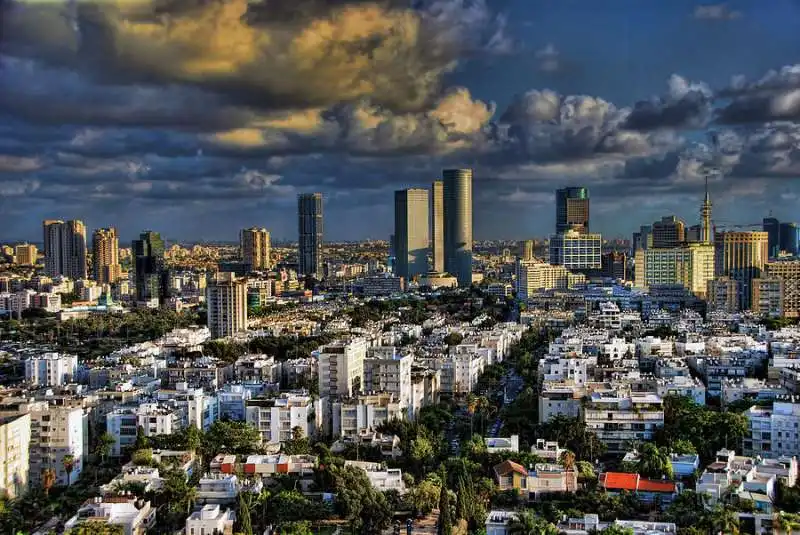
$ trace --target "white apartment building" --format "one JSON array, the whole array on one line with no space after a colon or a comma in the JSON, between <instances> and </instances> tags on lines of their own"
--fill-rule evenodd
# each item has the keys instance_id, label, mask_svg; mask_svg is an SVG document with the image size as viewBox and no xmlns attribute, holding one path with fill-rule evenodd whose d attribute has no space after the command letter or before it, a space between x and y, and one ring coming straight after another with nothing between
<instances>
[{"instance_id":1,"label":"white apartment building","mask_svg":"<svg viewBox=\"0 0 800 535\"><path fill-rule=\"evenodd\" d=\"M562 415L571 418L576 418L580 417L581 411L581 399L585 391L583 388L577 387L573 384L569 384L557 382L551 382L543 385L539 398L539 423L545 423L557 416Z\"/></svg>"},{"instance_id":2,"label":"white apartment building","mask_svg":"<svg viewBox=\"0 0 800 535\"><path fill-rule=\"evenodd\" d=\"M773 402L772 408L753 406L745 413L749 424L749 431L743 440L743 453L748 456L760 456L766 458L774 458L782 456L800 456L800 403L795 403L793 398L785 397L778 401Z\"/></svg>"},{"instance_id":3,"label":"white apartment building","mask_svg":"<svg viewBox=\"0 0 800 535\"><path fill-rule=\"evenodd\" d=\"M319 424L322 420L322 410L320 401L314 402L311 397L305 394L289 393L283 393L280 397L269 399L251 399L246 402L245 416L246 422L254 426L260 431L263 444L278 443L291 439L292 430L298 426L306 437L315 436Z\"/></svg>"},{"instance_id":4,"label":"white apartment building","mask_svg":"<svg viewBox=\"0 0 800 535\"><path fill-rule=\"evenodd\" d=\"M347 341L338 341L324 346L315 352L319 362L318 370L319 392L320 397L335 398L339 396L349 397L360 391L363 391L364 379L364 362L367 352L367 343L365 339L357 338Z\"/></svg>"},{"instance_id":5,"label":"white apartment building","mask_svg":"<svg viewBox=\"0 0 800 535\"><path fill-rule=\"evenodd\" d=\"M81 407L57 406L36 403L31 406L30 415L31 423L30 464L30 479L33 484L40 485L42 472L48 468L55 470L57 485L65 486L76 482L82 473L88 450L88 418ZM68 473L64 465L64 457L71 455L74 462L71 473Z\"/></svg>"},{"instance_id":6,"label":"white apartment building","mask_svg":"<svg viewBox=\"0 0 800 535\"><path fill-rule=\"evenodd\" d=\"M358 437L360 433L375 430L383 423L391 420L404 418L404 411L392 394L384 393L380 394L361 395L356 398L339 401L334 401L331 405L332 427L332 435L337 438L342 437Z\"/></svg>"},{"instance_id":7,"label":"white apartment building","mask_svg":"<svg viewBox=\"0 0 800 535\"><path fill-rule=\"evenodd\" d=\"M219 405L219 415L220 419L229 419L235 421L246 421L246 404L248 400L252 399L253 395L251 390L239 384L228 384L216 393Z\"/></svg>"},{"instance_id":8,"label":"white apartment building","mask_svg":"<svg viewBox=\"0 0 800 535\"><path fill-rule=\"evenodd\" d=\"M237 360L234 366L234 373L237 380L246 383L276 383L280 382L281 368L281 364L276 362L273 356L262 355L245 355Z\"/></svg>"},{"instance_id":9,"label":"white apartment building","mask_svg":"<svg viewBox=\"0 0 800 535\"><path fill-rule=\"evenodd\" d=\"M436 404L439 402L441 390L441 372L437 370L422 368L412 370L411 381L411 393L412 399L407 411L406 417L411 420L414 420L421 409L426 406Z\"/></svg>"},{"instance_id":10,"label":"white apartment building","mask_svg":"<svg viewBox=\"0 0 800 535\"><path fill-rule=\"evenodd\" d=\"M188 388L187 383L178 383L176 390L161 389L156 392L156 397L159 402L167 402L179 408L185 416L186 420L183 425L187 426L191 425L200 430L208 430L213 423L220 418L219 401L217 395L207 395L202 388Z\"/></svg>"},{"instance_id":11,"label":"white apartment building","mask_svg":"<svg viewBox=\"0 0 800 535\"><path fill-rule=\"evenodd\" d=\"M29 482L29 452L31 433L31 422L29 414L0 417L0 494L6 495L10 498L15 498L21 496L27 491Z\"/></svg>"},{"instance_id":12,"label":"white apartment building","mask_svg":"<svg viewBox=\"0 0 800 535\"><path fill-rule=\"evenodd\" d=\"M406 488L402 478L402 471L399 469L388 469L381 463L346 460L344 466L351 466L365 471L370 482L375 489L382 492L391 490L395 490L401 494L405 493Z\"/></svg>"},{"instance_id":13,"label":"white apartment building","mask_svg":"<svg viewBox=\"0 0 800 535\"><path fill-rule=\"evenodd\" d=\"M214 534L223 535L233 535L234 522L236 518L234 510L228 509L223 509L217 504L206 504L200 509L194 512L187 518L185 526L185 535L210 535Z\"/></svg>"},{"instance_id":14,"label":"white apartment building","mask_svg":"<svg viewBox=\"0 0 800 535\"><path fill-rule=\"evenodd\" d=\"M213 338L224 338L246 330L248 325L247 306L247 279L238 278L232 273L224 272L217 274L215 278L209 281L206 288L207 318L207 324Z\"/></svg>"},{"instance_id":15,"label":"white apartment building","mask_svg":"<svg viewBox=\"0 0 800 535\"><path fill-rule=\"evenodd\" d=\"M627 444L633 441L642 442L651 441L656 430L664 424L663 402L661 397L653 393L631 392L617 389L599 390L592 393L583 411L583 418L589 431L593 432L607 445L609 452L624 452Z\"/></svg>"},{"instance_id":16,"label":"white apartment building","mask_svg":"<svg viewBox=\"0 0 800 535\"><path fill-rule=\"evenodd\" d=\"M364 360L364 392L384 392L391 393L402 409L409 407L412 403L411 369L413 362L413 356L398 353L392 348L392 354L373 357L369 357Z\"/></svg>"},{"instance_id":17,"label":"white apartment building","mask_svg":"<svg viewBox=\"0 0 800 535\"><path fill-rule=\"evenodd\" d=\"M106 419L107 431L115 438L115 442L112 446L112 456L119 456L125 448L133 445L136 441L137 429L142 426L145 436L151 436L174 433L181 429L186 419L184 412L175 407L168 407L154 403L144 403L136 407L129 407L117 409L107 414Z\"/></svg>"},{"instance_id":18,"label":"white apartment building","mask_svg":"<svg viewBox=\"0 0 800 535\"><path fill-rule=\"evenodd\" d=\"M27 382L34 386L41 387L60 386L71 382L77 373L78 357L73 355L64 355L52 352L32 357L25 361L25 377Z\"/></svg>"},{"instance_id":19,"label":"white apartment building","mask_svg":"<svg viewBox=\"0 0 800 535\"><path fill-rule=\"evenodd\" d=\"M546 356L539 362L539 373L544 381L552 381L557 382L568 381L575 385L581 386L591 379L591 372L597 364L597 357L591 356L564 357L558 356Z\"/></svg>"},{"instance_id":20,"label":"white apartment building","mask_svg":"<svg viewBox=\"0 0 800 535\"><path fill-rule=\"evenodd\" d=\"M532 297L540 290L558 289L562 290L571 289L584 284L586 280L584 275L573 273L563 265L556 265L530 260L519 260L516 265L516 283L517 299L524 301Z\"/></svg>"},{"instance_id":21,"label":"white apartment building","mask_svg":"<svg viewBox=\"0 0 800 535\"><path fill-rule=\"evenodd\" d=\"M156 509L151 506L150 502L144 501L134 497L126 499L120 498L112 498L106 501L102 498L94 498L87 501L81 506L76 515L65 522L64 527L65 532L69 532L87 522L122 526L124 535L144 535L148 529L154 526L156 522Z\"/></svg>"},{"instance_id":22,"label":"white apartment building","mask_svg":"<svg viewBox=\"0 0 800 535\"><path fill-rule=\"evenodd\" d=\"M705 405L706 401L706 388L699 379L689 376L675 376L670 378L656 379L656 393L662 398L669 395L686 397L700 405Z\"/></svg>"}]
</instances>

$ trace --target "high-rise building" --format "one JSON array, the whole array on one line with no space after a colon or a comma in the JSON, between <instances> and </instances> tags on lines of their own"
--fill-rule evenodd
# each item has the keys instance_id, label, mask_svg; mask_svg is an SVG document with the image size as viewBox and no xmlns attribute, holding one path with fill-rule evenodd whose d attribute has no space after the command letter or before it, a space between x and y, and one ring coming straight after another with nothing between
<instances>
[{"instance_id":1,"label":"high-rise building","mask_svg":"<svg viewBox=\"0 0 800 535\"><path fill-rule=\"evenodd\" d=\"M59 220L44 220L43 225L43 231L45 258L45 274L52 277L61 275L74 280L87 278L87 261L86 228L82 221L78 220L63 221Z\"/></svg>"},{"instance_id":2,"label":"high-rise building","mask_svg":"<svg viewBox=\"0 0 800 535\"><path fill-rule=\"evenodd\" d=\"M780 223L778 219L771 217L762 219L762 230L768 234L768 250L769 258L777 258L780 251Z\"/></svg>"},{"instance_id":3,"label":"high-rise building","mask_svg":"<svg viewBox=\"0 0 800 535\"><path fill-rule=\"evenodd\" d=\"M10 498L16 498L24 494L28 488L30 468L29 453L31 438L31 420L29 414L16 414L8 416L0 416L0 492Z\"/></svg>"},{"instance_id":4,"label":"high-rise building","mask_svg":"<svg viewBox=\"0 0 800 535\"><path fill-rule=\"evenodd\" d=\"M526 240L520 243L520 259L524 261L530 261L534 259L534 240Z\"/></svg>"},{"instance_id":5,"label":"high-rise building","mask_svg":"<svg viewBox=\"0 0 800 535\"><path fill-rule=\"evenodd\" d=\"M426 274L428 270L429 223L428 219L429 207L429 198L428 191L424 189L408 189L395 192L395 231L394 235L396 264L395 273L399 276L407 279Z\"/></svg>"},{"instance_id":6,"label":"high-rise building","mask_svg":"<svg viewBox=\"0 0 800 535\"><path fill-rule=\"evenodd\" d=\"M796 223L790 222L781 222L779 228L779 245L780 251L784 252L790 255L798 255L800 244L800 228Z\"/></svg>"},{"instance_id":7,"label":"high-rise building","mask_svg":"<svg viewBox=\"0 0 800 535\"><path fill-rule=\"evenodd\" d=\"M151 231L147 231L140 234L140 240L133 240L131 253L134 259L135 286L136 286L135 296L138 303L147 304L158 302L162 303L169 293L169 279L165 261L165 245L159 233Z\"/></svg>"},{"instance_id":8,"label":"high-rise building","mask_svg":"<svg viewBox=\"0 0 800 535\"><path fill-rule=\"evenodd\" d=\"M472 182L473 174L471 169L450 169L443 171L444 229L445 270L457 278L459 286L468 287L472 284L472 259L473 237L472 204Z\"/></svg>"},{"instance_id":9,"label":"high-rise building","mask_svg":"<svg viewBox=\"0 0 800 535\"><path fill-rule=\"evenodd\" d=\"M112 227L96 229L93 233L92 255L93 265L93 278L98 282L104 284L111 284L116 282L120 277L121 273L121 269L119 261L119 250L118 237L116 229Z\"/></svg>"},{"instance_id":10,"label":"high-rise building","mask_svg":"<svg viewBox=\"0 0 800 535\"><path fill-rule=\"evenodd\" d=\"M738 282L738 305L741 310L750 310L751 304L753 279L760 278L768 259L768 232L741 232L726 231L715 233L715 270L716 276L726 276Z\"/></svg>"},{"instance_id":11,"label":"high-rise building","mask_svg":"<svg viewBox=\"0 0 800 535\"><path fill-rule=\"evenodd\" d=\"M598 233L583 233L575 229L550 236L549 251L550 264L562 265L571 270L600 270L602 266L601 258L602 244L602 236Z\"/></svg>"},{"instance_id":12,"label":"high-rise building","mask_svg":"<svg viewBox=\"0 0 800 535\"><path fill-rule=\"evenodd\" d=\"M364 389L364 362L367 352L367 341L361 338L349 340L338 340L319 349L315 353L318 357L318 374L319 394L320 398L328 397L333 399L339 396L350 397Z\"/></svg>"},{"instance_id":13,"label":"high-rise building","mask_svg":"<svg viewBox=\"0 0 800 535\"><path fill-rule=\"evenodd\" d=\"M32 266L36 264L38 256L38 248L34 245L25 243L27 244L19 244L14 247L14 263L20 265Z\"/></svg>"},{"instance_id":14,"label":"high-rise building","mask_svg":"<svg viewBox=\"0 0 800 535\"><path fill-rule=\"evenodd\" d=\"M602 254L601 260L602 270L603 277L609 277L616 280L627 280L627 263L628 257L624 252L614 251L613 251Z\"/></svg>"},{"instance_id":15,"label":"high-rise building","mask_svg":"<svg viewBox=\"0 0 800 535\"><path fill-rule=\"evenodd\" d=\"M584 274L573 273L563 266L544 263L533 260L518 260L516 266L516 284L517 300L524 301L530 299L538 290L567 289L572 289L577 286L585 284L586 280Z\"/></svg>"},{"instance_id":16,"label":"high-rise building","mask_svg":"<svg viewBox=\"0 0 800 535\"><path fill-rule=\"evenodd\" d=\"M556 190L556 234L564 233L569 230L575 230L580 233L589 233L590 207L589 190L584 187L568 187Z\"/></svg>"},{"instance_id":17,"label":"high-rise building","mask_svg":"<svg viewBox=\"0 0 800 535\"><path fill-rule=\"evenodd\" d=\"M432 270L435 272L442 272L445 270L444 219L444 186L442 181L434 181L432 185L431 210L431 232Z\"/></svg>"},{"instance_id":18,"label":"high-rise building","mask_svg":"<svg viewBox=\"0 0 800 535\"><path fill-rule=\"evenodd\" d=\"M635 252L635 287L647 289L656 286L682 286L699 297L704 297L708 290L708 282L714 279L714 249L712 245L700 243L689 243L676 248L654 249L641 249Z\"/></svg>"},{"instance_id":19,"label":"high-rise building","mask_svg":"<svg viewBox=\"0 0 800 535\"><path fill-rule=\"evenodd\" d=\"M247 329L247 280L243 278L237 278L235 274L227 272L221 272L208 282L206 289L207 322L212 338L222 338L231 336Z\"/></svg>"},{"instance_id":20,"label":"high-rise building","mask_svg":"<svg viewBox=\"0 0 800 535\"><path fill-rule=\"evenodd\" d=\"M738 311L738 282L728 277L720 277L708 282L707 305L709 311L716 311L730 313L734 313Z\"/></svg>"},{"instance_id":21,"label":"high-rise building","mask_svg":"<svg viewBox=\"0 0 800 535\"><path fill-rule=\"evenodd\" d=\"M685 223L675 216L665 216L659 221L654 222L652 226L652 248L670 248L677 247L681 244L686 241L685 236Z\"/></svg>"},{"instance_id":22,"label":"high-rise building","mask_svg":"<svg viewBox=\"0 0 800 535\"><path fill-rule=\"evenodd\" d=\"M299 237L298 246L298 274L309 275L319 279L323 277L322 243L323 237L323 199L321 193L299 194L298 202Z\"/></svg>"},{"instance_id":23,"label":"high-rise building","mask_svg":"<svg viewBox=\"0 0 800 535\"><path fill-rule=\"evenodd\" d=\"M264 228L253 228L243 229L240 233L240 252L242 261L249 266L250 270L257 271L268 270L272 267L270 258L271 250L270 233Z\"/></svg>"},{"instance_id":24,"label":"high-rise building","mask_svg":"<svg viewBox=\"0 0 800 535\"><path fill-rule=\"evenodd\" d=\"M763 277L759 281L753 280L753 310L764 315L792 317L793 318L800 317L800 260L781 259L776 261L771 261L766 264Z\"/></svg>"},{"instance_id":25,"label":"high-rise building","mask_svg":"<svg viewBox=\"0 0 800 535\"><path fill-rule=\"evenodd\" d=\"M640 249L647 249L652 247L653 241L652 225L643 225L638 232L633 233L632 240L632 248L634 252Z\"/></svg>"}]
</instances>

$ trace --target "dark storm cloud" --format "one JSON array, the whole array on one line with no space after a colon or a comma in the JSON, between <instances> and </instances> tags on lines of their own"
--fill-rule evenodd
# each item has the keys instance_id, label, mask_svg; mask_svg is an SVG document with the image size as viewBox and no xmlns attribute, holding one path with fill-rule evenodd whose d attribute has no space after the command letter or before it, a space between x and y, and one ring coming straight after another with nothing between
<instances>
[{"instance_id":1,"label":"dark storm cloud","mask_svg":"<svg viewBox=\"0 0 800 535\"><path fill-rule=\"evenodd\" d=\"M711 113L712 91L704 84L694 84L677 75L670 77L668 93L664 96L644 101L637 102L624 124L624 128L645 131L650 130L665 129L699 128L705 126Z\"/></svg>"},{"instance_id":2,"label":"dark storm cloud","mask_svg":"<svg viewBox=\"0 0 800 535\"><path fill-rule=\"evenodd\" d=\"M771 121L794 120L800 120L800 65L784 66L779 71L771 71L759 80L753 81L748 81L742 77L735 78L730 87L719 92L719 97L730 101L717 111L717 119L720 123L730 124L762 123Z\"/></svg>"}]
</instances>

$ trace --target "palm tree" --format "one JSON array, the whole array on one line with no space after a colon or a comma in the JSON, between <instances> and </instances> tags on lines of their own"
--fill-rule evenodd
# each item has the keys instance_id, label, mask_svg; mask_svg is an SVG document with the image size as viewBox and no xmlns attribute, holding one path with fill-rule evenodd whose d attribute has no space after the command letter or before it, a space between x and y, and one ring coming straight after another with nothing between
<instances>
[{"instance_id":1,"label":"palm tree","mask_svg":"<svg viewBox=\"0 0 800 535\"><path fill-rule=\"evenodd\" d=\"M515 516L510 522L508 526L508 531L509 535L558 535L558 529L540 517L535 516L531 511L522 511Z\"/></svg>"},{"instance_id":2,"label":"palm tree","mask_svg":"<svg viewBox=\"0 0 800 535\"><path fill-rule=\"evenodd\" d=\"M739 535L739 521L737 515L733 510L726 507L716 506L711 510L709 517L711 531L716 534L729 535Z\"/></svg>"},{"instance_id":3,"label":"palm tree","mask_svg":"<svg viewBox=\"0 0 800 535\"><path fill-rule=\"evenodd\" d=\"M782 511L775 515L773 525L776 534L782 533L786 535L791 535L796 528L800 527L800 523L798 523L796 515L792 515Z\"/></svg>"},{"instance_id":4,"label":"palm tree","mask_svg":"<svg viewBox=\"0 0 800 535\"><path fill-rule=\"evenodd\" d=\"M75 457L71 454L66 454L62 460L62 464L67 475L67 486L71 486L71 473L73 472L76 462Z\"/></svg>"},{"instance_id":5,"label":"palm tree","mask_svg":"<svg viewBox=\"0 0 800 535\"><path fill-rule=\"evenodd\" d=\"M45 468L42 472L42 488L44 489L45 495L49 496L49 491L55 483L56 479L56 473L54 469L50 468Z\"/></svg>"},{"instance_id":6,"label":"palm tree","mask_svg":"<svg viewBox=\"0 0 800 535\"><path fill-rule=\"evenodd\" d=\"M565 450L562 454L560 459L560 463L561 463L565 470L570 471L574 470L576 457L574 453L569 450Z\"/></svg>"}]
</instances>

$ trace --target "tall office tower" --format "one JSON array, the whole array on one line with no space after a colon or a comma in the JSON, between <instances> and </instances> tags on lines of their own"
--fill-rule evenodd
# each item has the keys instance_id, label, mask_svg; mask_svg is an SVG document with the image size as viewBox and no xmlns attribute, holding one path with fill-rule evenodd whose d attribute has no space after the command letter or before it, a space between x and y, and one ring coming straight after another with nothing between
<instances>
[{"instance_id":1,"label":"tall office tower","mask_svg":"<svg viewBox=\"0 0 800 535\"><path fill-rule=\"evenodd\" d=\"M116 229L112 227L96 229L93 234L93 278L98 282L104 284L111 284L116 282L120 277L121 273L121 269L119 261L119 254L118 237Z\"/></svg>"},{"instance_id":2,"label":"tall office tower","mask_svg":"<svg viewBox=\"0 0 800 535\"><path fill-rule=\"evenodd\" d=\"M749 310L751 306L752 290L752 280L761 277L764 267L768 260L768 232L738 232L727 231L715 233L715 273L717 277L726 276L738 282L738 305L741 310Z\"/></svg>"},{"instance_id":3,"label":"tall office tower","mask_svg":"<svg viewBox=\"0 0 800 535\"><path fill-rule=\"evenodd\" d=\"M38 248L34 245L25 243L27 244L19 244L14 247L14 263L20 265L28 265L32 266L36 264L38 256Z\"/></svg>"},{"instance_id":4,"label":"tall office tower","mask_svg":"<svg viewBox=\"0 0 800 535\"><path fill-rule=\"evenodd\" d=\"M240 252L242 261L249 266L249 269L256 271L267 270L272 267L270 258L271 250L270 233L264 228L253 228L243 229L240 233Z\"/></svg>"},{"instance_id":5,"label":"tall office tower","mask_svg":"<svg viewBox=\"0 0 800 535\"><path fill-rule=\"evenodd\" d=\"M589 233L590 207L590 202L588 189L584 187L568 187L556 190L556 234L564 233L569 230L575 230L581 233Z\"/></svg>"},{"instance_id":6,"label":"tall office tower","mask_svg":"<svg viewBox=\"0 0 800 535\"><path fill-rule=\"evenodd\" d=\"M444 244L445 262L445 270L458 279L459 286L468 287L472 285L472 252L473 242L472 199L472 178L473 174L471 169L451 169L443 171Z\"/></svg>"},{"instance_id":7,"label":"tall office tower","mask_svg":"<svg viewBox=\"0 0 800 535\"><path fill-rule=\"evenodd\" d=\"M304 275L310 275L322 280L323 274L322 243L323 237L323 201L321 193L299 194L298 199L299 236L298 247L298 273Z\"/></svg>"},{"instance_id":8,"label":"tall office tower","mask_svg":"<svg viewBox=\"0 0 800 535\"><path fill-rule=\"evenodd\" d=\"M208 282L206 289L207 317L207 322L212 338L222 338L231 336L247 329L247 280L243 278L237 278L234 273L226 272L220 272Z\"/></svg>"},{"instance_id":9,"label":"tall office tower","mask_svg":"<svg viewBox=\"0 0 800 535\"><path fill-rule=\"evenodd\" d=\"M407 279L426 274L429 270L427 256L429 244L429 195L426 189L408 189L395 192L395 239L396 274Z\"/></svg>"},{"instance_id":10,"label":"tall office tower","mask_svg":"<svg viewBox=\"0 0 800 535\"><path fill-rule=\"evenodd\" d=\"M534 256L534 240L525 240L520 243L520 259L524 261L529 261L533 260Z\"/></svg>"},{"instance_id":11,"label":"tall office tower","mask_svg":"<svg viewBox=\"0 0 800 535\"><path fill-rule=\"evenodd\" d=\"M598 233L582 233L575 229L550 236L549 253L550 263L556 265L562 265L571 270L598 270L602 269L601 255L602 251L602 236Z\"/></svg>"},{"instance_id":12,"label":"tall office tower","mask_svg":"<svg viewBox=\"0 0 800 535\"><path fill-rule=\"evenodd\" d=\"M769 217L762 220L762 230L768 233L768 248L769 258L777 258L780 251L780 222L775 218Z\"/></svg>"},{"instance_id":13,"label":"tall office tower","mask_svg":"<svg viewBox=\"0 0 800 535\"><path fill-rule=\"evenodd\" d=\"M635 262L634 285L638 288L648 289L653 286L668 286L679 285L690 291L699 297L705 297L708 290L708 282L714 279L714 248L711 244L695 243L688 243L675 248L649 249L640 249L635 252Z\"/></svg>"},{"instance_id":14,"label":"tall office tower","mask_svg":"<svg viewBox=\"0 0 800 535\"><path fill-rule=\"evenodd\" d=\"M147 231L140 234L140 239L132 241L132 249L131 253L134 259L135 277L136 290L135 295L137 303L151 303L157 300L160 304L168 295L169 283L165 260L165 245L159 233L151 231Z\"/></svg>"},{"instance_id":15,"label":"tall office tower","mask_svg":"<svg viewBox=\"0 0 800 535\"><path fill-rule=\"evenodd\" d=\"M793 255L797 255L800 247L800 228L796 223L788 222L782 222L779 227L779 245L780 251Z\"/></svg>"},{"instance_id":16,"label":"tall office tower","mask_svg":"<svg viewBox=\"0 0 800 535\"><path fill-rule=\"evenodd\" d=\"M75 280L87 278L87 262L86 229L82 221L78 220L63 221L59 220L44 220L43 226L45 257L45 274L51 277L61 275Z\"/></svg>"},{"instance_id":17,"label":"tall office tower","mask_svg":"<svg viewBox=\"0 0 800 535\"><path fill-rule=\"evenodd\" d=\"M686 241L685 236L685 223L675 216L664 216L661 220L653 223L652 228L652 248L673 248L678 246L682 243Z\"/></svg>"},{"instance_id":18,"label":"tall office tower","mask_svg":"<svg viewBox=\"0 0 800 535\"><path fill-rule=\"evenodd\" d=\"M647 249L652 247L653 240L652 227L651 225L643 225L638 232L634 232L632 238L632 248L634 252L641 249Z\"/></svg>"},{"instance_id":19,"label":"tall office tower","mask_svg":"<svg viewBox=\"0 0 800 535\"><path fill-rule=\"evenodd\" d=\"M445 269L444 246L444 200L443 193L444 187L442 181L434 181L432 185L431 212L431 241L433 272L443 272Z\"/></svg>"}]
</instances>

